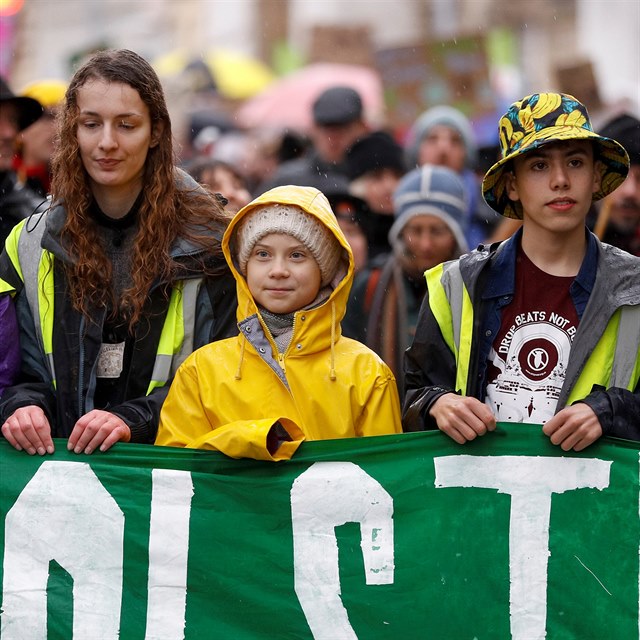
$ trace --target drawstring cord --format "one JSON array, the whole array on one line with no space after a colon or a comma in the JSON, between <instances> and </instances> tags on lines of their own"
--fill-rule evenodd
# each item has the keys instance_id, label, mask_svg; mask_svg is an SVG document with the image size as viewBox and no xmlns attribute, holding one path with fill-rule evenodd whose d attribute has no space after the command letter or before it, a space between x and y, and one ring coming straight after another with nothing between
<instances>
[{"instance_id":1,"label":"drawstring cord","mask_svg":"<svg viewBox=\"0 0 640 640\"><path fill-rule=\"evenodd\" d=\"M234 377L236 381L242 379L241 371L245 352L246 342L246 338L241 330L242 339L241 342L241 350L240 355L237 372ZM249 316L251 303L247 303L247 306L245 314L245 318Z\"/></svg>"},{"instance_id":2,"label":"drawstring cord","mask_svg":"<svg viewBox=\"0 0 640 640\"><path fill-rule=\"evenodd\" d=\"M330 357L330 378L332 381L336 381L335 360L335 351L334 346L336 329L335 331L336 314L335 307L335 303L332 299L331 304L331 334Z\"/></svg>"},{"instance_id":3,"label":"drawstring cord","mask_svg":"<svg viewBox=\"0 0 640 640\"><path fill-rule=\"evenodd\" d=\"M241 370L244 356L246 341L244 334L242 334L241 346L241 350L240 355L237 371L235 375L235 380L239 380L242 378L241 374Z\"/></svg>"}]
</instances>

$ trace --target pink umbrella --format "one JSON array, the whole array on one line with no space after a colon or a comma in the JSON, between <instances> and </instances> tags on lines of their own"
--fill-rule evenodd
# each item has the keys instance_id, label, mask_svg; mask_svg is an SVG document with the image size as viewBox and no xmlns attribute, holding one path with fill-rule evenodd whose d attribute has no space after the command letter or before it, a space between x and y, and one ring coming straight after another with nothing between
<instances>
[{"instance_id":1,"label":"pink umbrella","mask_svg":"<svg viewBox=\"0 0 640 640\"><path fill-rule=\"evenodd\" d=\"M260 127L285 127L307 132L312 123L312 104L322 91L333 86L350 86L360 93L363 102L366 120L373 125L380 125L384 120L384 99L381 79L377 71L366 66L328 63L315 63L295 71L275 81L264 90L241 105L236 112L236 119L239 126L247 128Z\"/></svg>"}]
</instances>

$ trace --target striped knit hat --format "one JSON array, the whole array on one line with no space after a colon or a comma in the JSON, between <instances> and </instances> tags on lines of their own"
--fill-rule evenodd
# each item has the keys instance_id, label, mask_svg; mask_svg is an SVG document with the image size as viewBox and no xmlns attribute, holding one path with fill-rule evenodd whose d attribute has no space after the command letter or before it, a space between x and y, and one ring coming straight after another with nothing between
<instances>
[{"instance_id":1,"label":"striped knit hat","mask_svg":"<svg viewBox=\"0 0 640 640\"><path fill-rule=\"evenodd\" d=\"M458 174L446 167L431 165L424 165L411 171L402 178L393 195L395 220L389 232L389 241L394 248L400 240L403 229L412 218L419 215L429 215L439 218L447 225L457 242L457 250L459 255L467 251L468 247L463 230L465 215L468 206L465 188Z\"/></svg>"}]
</instances>

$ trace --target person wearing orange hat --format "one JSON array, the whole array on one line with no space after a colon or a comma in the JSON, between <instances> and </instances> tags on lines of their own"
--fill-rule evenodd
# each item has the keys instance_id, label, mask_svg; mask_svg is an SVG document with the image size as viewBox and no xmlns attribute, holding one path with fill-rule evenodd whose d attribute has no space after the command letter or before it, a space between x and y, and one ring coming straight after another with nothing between
<instances>
[{"instance_id":1,"label":"person wearing orange hat","mask_svg":"<svg viewBox=\"0 0 640 640\"><path fill-rule=\"evenodd\" d=\"M19 133L36 121L41 117L43 110L39 102L33 98L15 95L4 79L0 77L0 250L4 245L5 239L15 224L32 213L42 200L20 182L13 166L16 144Z\"/></svg>"},{"instance_id":2,"label":"person wearing orange hat","mask_svg":"<svg viewBox=\"0 0 640 640\"><path fill-rule=\"evenodd\" d=\"M483 246L455 261L442 264L426 272L427 290L413 342L405 357L404 430L438 428L461 444L494 430L498 421L541 425L541 431L564 450L582 450L603 435L640 440L640 259L600 241L584 224L592 203L609 195L623 183L629 170L629 156L622 145L593 131L586 108L571 95L539 92L514 103L499 122L501 159L490 168L482 181L485 201L505 217L522 220L522 227L515 235L498 245Z\"/></svg>"},{"instance_id":3,"label":"person wearing orange hat","mask_svg":"<svg viewBox=\"0 0 640 640\"><path fill-rule=\"evenodd\" d=\"M67 84L63 81L51 79L33 82L23 88L21 95L37 100L43 107L43 116L21 132L18 142L18 152L15 157L14 165L19 179L41 197L45 198L50 192L51 175L51 160L54 150L56 131L56 117L60 106L64 101Z\"/></svg>"}]
</instances>

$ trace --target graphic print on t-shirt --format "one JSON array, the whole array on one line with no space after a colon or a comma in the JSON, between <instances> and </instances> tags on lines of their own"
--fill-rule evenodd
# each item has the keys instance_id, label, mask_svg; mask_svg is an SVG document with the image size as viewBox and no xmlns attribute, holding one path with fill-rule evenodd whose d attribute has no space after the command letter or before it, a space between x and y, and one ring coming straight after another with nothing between
<instances>
[{"instance_id":1,"label":"graphic print on t-shirt","mask_svg":"<svg viewBox=\"0 0 640 640\"><path fill-rule=\"evenodd\" d=\"M516 293L512 302L503 309L501 327L489 355L486 402L492 410L498 421L521 422L542 424L554 415L560 391L564 382L572 341L577 329L578 318L568 290L574 278L552 276L540 270L522 253L516 267Z\"/></svg>"}]
</instances>

